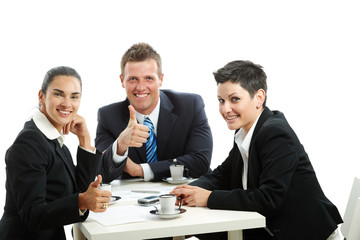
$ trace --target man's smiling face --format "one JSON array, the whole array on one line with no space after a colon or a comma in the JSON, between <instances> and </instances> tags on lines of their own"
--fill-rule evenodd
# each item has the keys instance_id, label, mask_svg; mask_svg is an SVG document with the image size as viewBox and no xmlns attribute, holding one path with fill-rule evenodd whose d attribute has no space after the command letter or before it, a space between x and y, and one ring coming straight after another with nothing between
<instances>
[{"instance_id":1,"label":"man's smiling face","mask_svg":"<svg viewBox=\"0 0 360 240\"><path fill-rule=\"evenodd\" d=\"M156 61L152 59L146 59L145 61L137 62L127 62L124 68L124 72L122 76L120 76L122 84L126 91L127 96L131 104L137 112L145 115L149 115L155 108L159 100L159 96L160 94L159 89L162 85L163 79L163 73L159 78L158 73L158 67Z\"/></svg>"}]
</instances>

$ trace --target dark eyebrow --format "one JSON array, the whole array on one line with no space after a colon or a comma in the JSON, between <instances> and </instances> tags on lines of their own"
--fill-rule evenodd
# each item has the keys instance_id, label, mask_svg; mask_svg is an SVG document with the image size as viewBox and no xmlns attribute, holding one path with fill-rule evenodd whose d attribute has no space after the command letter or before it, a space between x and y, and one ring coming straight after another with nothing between
<instances>
[{"instance_id":1,"label":"dark eyebrow","mask_svg":"<svg viewBox=\"0 0 360 240\"><path fill-rule=\"evenodd\" d=\"M125 80L133 79L131 78L136 78L137 80L137 77L135 76L130 76Z\"/></svg>"},{"instance_id":2,"label":"dark eyebrow","mask_svg":"<svg viewBox=\"0 0 360 240\"><path fill-rule=\"evenodd\" d=\"M230 97L234 95L238 95L236 94L240 95L242 94L238 93L234 92L235 93L231 93L231 94L227 96Z\"/></svg>"},{"instance_id":3,"label":"dark eyebrow","mask_svg":"<svg viewBox=\"0 0 360 240\"><path fill-rule=\"evenodd\" d=\"M57 91L58 92L63 93L65 92L59 89L53 89L53 91Z\"/></svg>"},{"instance_id":4,"label":"dark eyebrow","mask_svg":"<svg viewBox=\"0 0 360 240\"><path fill-rule=\"evenodd\" d=\"M53 89L53 91L56 91L61 93L64 94L64 91L63 91L59 89ZM82 93L78 92L74 92L70 94L74 95L79 95Z\"/></svg>"}]
</instances>

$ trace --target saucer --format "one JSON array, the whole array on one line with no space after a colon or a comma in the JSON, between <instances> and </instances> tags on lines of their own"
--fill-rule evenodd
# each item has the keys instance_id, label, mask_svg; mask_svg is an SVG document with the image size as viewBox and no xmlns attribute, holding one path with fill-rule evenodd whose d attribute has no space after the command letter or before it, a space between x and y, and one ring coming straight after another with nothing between
<instances>
[{"instance_id":1,"label":"saucer","mask_svg":"<svg viewBox=\"0 0 360 240\"><path fill-rule=\"evenodd\" d=\"M160 211L156 210L151 210L150 212L151 214L159 216L159 218L166 219L170 219L178 217L181 214L186 212L186 209L180 209L176 208L174 213L169 214L165 214L161 213L161 209Z\"/></svg>"},{"instance_id":2,"label":"saucer","mask_svg":"<svg viewBox=\"0 0 360 240\"><path fill-rule=\"evenodd\" d=\"M185 183L192 178L181 177L183 178L177 180L173 180L172 177L167 177L169 178L164 178L163 181L165 181L171 184L180 184Z\"/></svg>"},{"instance_id":3,"label":"saucer","mask_svg":"<svg viewBox=\"0 0 360 240\"><path fill-rule=\"evenodd\" d=\"M122 198L119 196L111 196L110 199L110 203L113 202L120 200Z\"/></svg>"}]
</instances>

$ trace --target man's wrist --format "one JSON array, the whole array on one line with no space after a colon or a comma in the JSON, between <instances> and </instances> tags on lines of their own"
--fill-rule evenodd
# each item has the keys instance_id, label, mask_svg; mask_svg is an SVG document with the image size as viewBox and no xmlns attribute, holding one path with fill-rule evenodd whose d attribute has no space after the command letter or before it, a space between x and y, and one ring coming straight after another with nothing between
<instances>
[{"instance_id":1,"label":"man's wrist","mask_svg":"<svg viewBox=\"0 0 360 240\"><path fill-rule=\"evenodd\" d=\"M121 144L120 136L117 140L117 155L121 156L125 156L124 155L126 152L128 148L128 147L123 144Z\"/></svg>"},{"instance_id":2,"label":"man's wrist","mask_svg":"<svg viewBox=\"0 0 360 240\"><path fill-rule=\"evenodd\" d=\"M142 167L139 163L137 166L137 168L138 176L143 178L144 176L144 172Z\"/></svg>"},{"instance_id":3,"label":"man's wrist","mask_svg":"<svg viewBox=\"0 0 360 240\"><path fill-rule=\"evenodd\" d=\"M118 145L117 144L117 140L115 140L115 141L112 145L112 158L114 163L118 163L118 164L123 162L128 156L128 150L122 155L118 155L117 153L117 149Z\"/></svg>"}]
</instances>

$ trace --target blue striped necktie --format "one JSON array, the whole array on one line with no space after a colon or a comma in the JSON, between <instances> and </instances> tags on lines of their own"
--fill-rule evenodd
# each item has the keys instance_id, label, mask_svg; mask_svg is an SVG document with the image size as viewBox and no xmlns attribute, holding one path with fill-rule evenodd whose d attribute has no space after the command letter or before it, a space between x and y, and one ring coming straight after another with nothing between
<instances>
[{"instance_id":1,"label":"blue striped necktie","mask_svg":"<svg viewBox=\"0 0 360 240\"><path fill-rule=\"evenodd\" d=\"M144 123L149 129L149 136L147 139L146 144L145 142L146 152L147 162L155 162L158 160L157 157L157 152L156 137L154 133L154 128L153 124L149 118L145 118Z\"/></svg>"}]
</instances>

